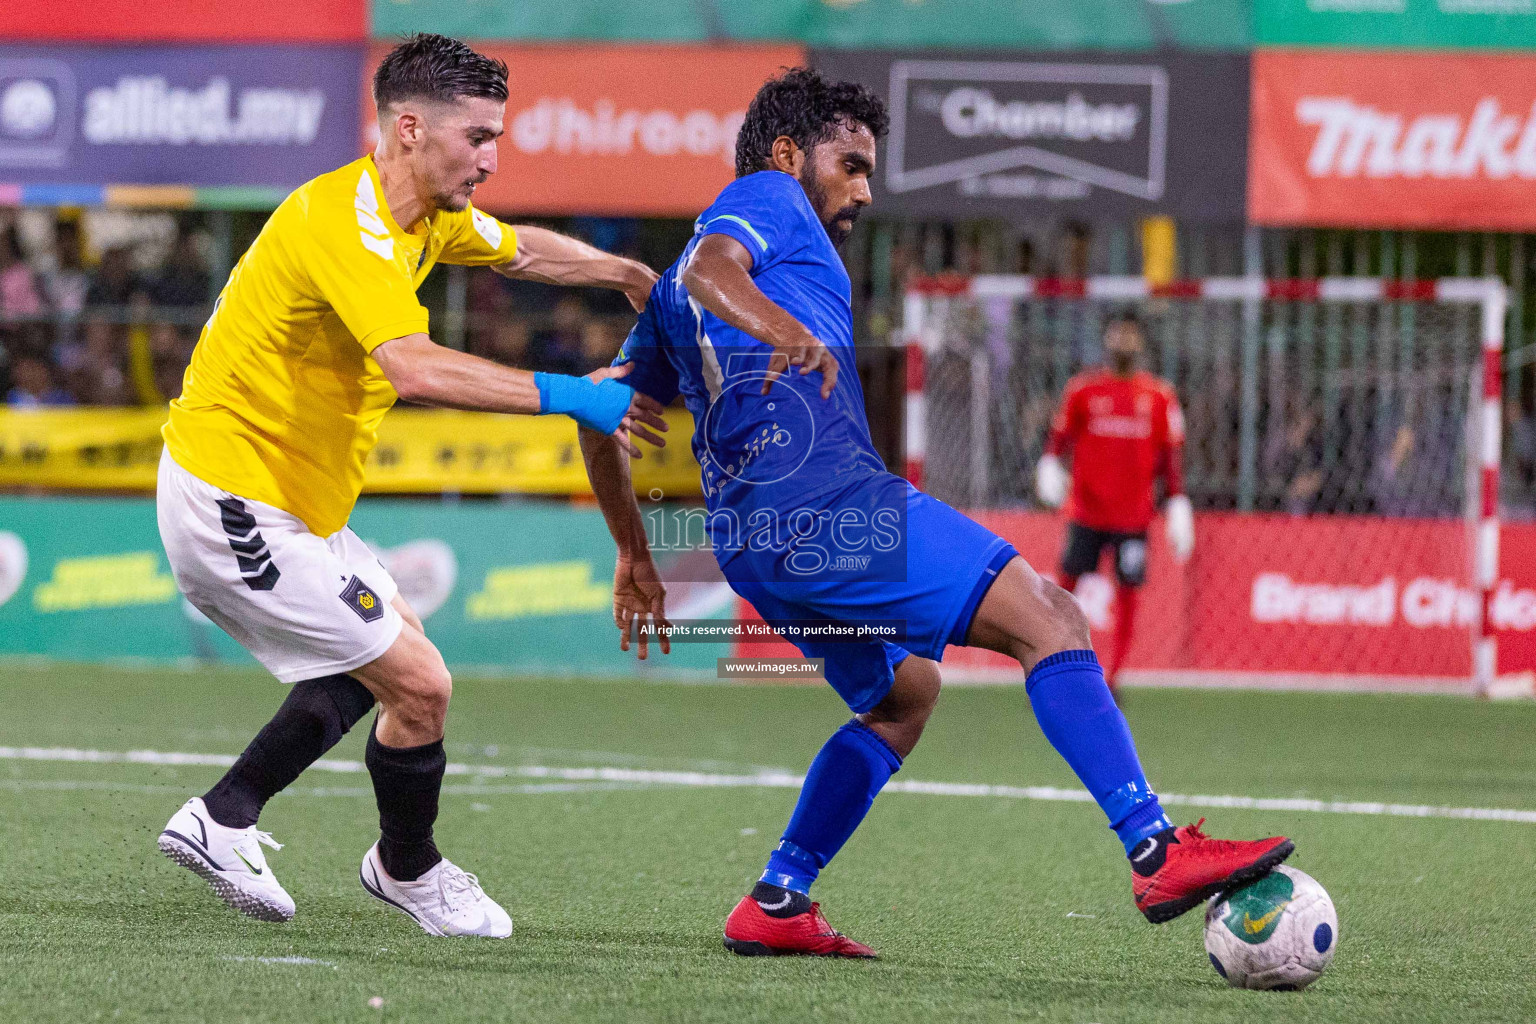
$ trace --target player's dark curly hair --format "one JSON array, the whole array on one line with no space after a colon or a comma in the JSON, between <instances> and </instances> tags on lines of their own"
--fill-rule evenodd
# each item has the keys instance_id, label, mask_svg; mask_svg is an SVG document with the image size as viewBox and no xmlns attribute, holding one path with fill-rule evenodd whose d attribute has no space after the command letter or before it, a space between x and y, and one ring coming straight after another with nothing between
<instances>
[{"instance_id":1,"label":"player's dark curly hair","mask_svg":"<svg viewBox=\"0 0 1536 1024\"><path fill-rule=\"evenodd\" d=\"M409 99L426 99L448 103L457 97L481 97L504 101L508 98L507 82L508 68L504 62L480 54L458 40L432 33L417 33L409 37L389 53L380 64L373 78L373 95L377 108L382 111L391 103Z\"/></svg>"},{"instance_id":2,"label":"player's dark curly hair","mask_svg":"<svg viewBox=\"0 0 1536 1024\"><path fill-rule=\"evenodd\" d=\"M1127 307L1116 312L1107 320L1106 327L1118 324L1123 324L1133 327L1144 334L1146 333L1145 324L1141 315L1134 309Z\"/></svg>"},{"instance_id":3,"label":"player's dark curly hair","mask_svg":"<svg viewBox=\"0 0 1536 1024\"><path fill-rule=\"evenodd\" d=\"M858 123L866 126L877 140L888 132L889 119L884 101L860 84L846 81L828 82L815 71L807 68L791 68L762 86L750 104L737 138L734 172L738 178L767 168L771 159L772 143L780 136L788 136L802 149L808 152L818 144L831 138L838 124Z\"/></svg>"}]
</instances>

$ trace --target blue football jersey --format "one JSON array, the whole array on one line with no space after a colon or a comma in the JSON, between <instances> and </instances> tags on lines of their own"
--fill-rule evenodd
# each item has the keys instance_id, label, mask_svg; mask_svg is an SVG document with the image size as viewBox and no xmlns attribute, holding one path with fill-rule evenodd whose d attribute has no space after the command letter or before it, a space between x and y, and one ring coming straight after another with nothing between
<instances>
[{"instance_id":1,"label":"blue football jersey","mask_svg":"<svg viewBox=\"0 0 1536 1024\"><path fill-rule=\"evenodd\" d=\"M870 438L853 346L850 280L839 256L800 184L790 174L763 170L735 180L697 220L694 238L652 289L648 304L614 362L633 362L629 385L665 404L681 394L694 419L693 451L702 468L703 491L711 513L727 507L744 520L758 509L787 513L822 495L885 471ZM759 394L773 348L717 319L688 294L680 279L699 242L709 234L726 234L740 242L752 256L751 276L765 295L813 332L840 362L834 394L822 400L820 373L800 376L797 368L774 385L768 395ZM717 534L717 555L728 558Z\"/></svg>"}]
</instances>

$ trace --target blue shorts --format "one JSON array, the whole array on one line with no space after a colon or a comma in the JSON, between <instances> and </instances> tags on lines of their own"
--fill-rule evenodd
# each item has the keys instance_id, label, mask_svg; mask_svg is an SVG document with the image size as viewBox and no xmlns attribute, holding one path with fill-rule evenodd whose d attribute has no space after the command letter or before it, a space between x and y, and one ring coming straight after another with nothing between
<instances>
[{"instance_id":1,"label":"blue shorts","mask_svg":"<svg viewBox=\"0 0 1536 1024\"><path fill-rule=\"evenodd\" d=\"M847 509L904 506L903 543L897 554L902 563L893 573L888 562L860 572L843 572L827 578L801 579L784 570L784 557L744 549L721 561L721 569L735 592L751 603L768 624L787 622L830 622L852 624L896 621L905 627L900 644L876 640L849 642L803 641L789 638L806 658L825 658L825 678L855 713L867 712L882 701L893 684L895 668L911 653L939 662L948 644L963 645L977 607L1002 567L1019 554L1010 543L946 504L890 474L881 474L828 497L822 505L834 516Z\"/></svg>"}]
</instances>

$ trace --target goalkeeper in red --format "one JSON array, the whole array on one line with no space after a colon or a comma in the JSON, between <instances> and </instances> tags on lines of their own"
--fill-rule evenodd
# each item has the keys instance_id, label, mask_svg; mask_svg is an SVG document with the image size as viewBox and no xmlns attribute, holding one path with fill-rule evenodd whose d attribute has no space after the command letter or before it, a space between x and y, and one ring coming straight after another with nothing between
<instances>
[{"instance_id":1,"label":"goalkeeper in red","mask_svg":"<svg viewBox=\"0 0 1536 1024\"><path fill-rule=\"evenodd\" d=\"M1166 537L1176 560L1187 561L1195 543L1191 504L1184 494L1182 470L1183 417L1172 386L1139 366L1145 338L1139 318L1128 312L1116 316L1107 327L1104 342L1108 365L1081 372L1068 383L1036 474L1037 495L1043 504L1055 509L1065 502L1069 521L1066 546L1062 556L1060 586L1072 593L1082 575L1096 570L1106 549L1112 552L1117 582L1115 629L1105 677L1115 693L1118 673L1130 648L1140 588L1145 581L1148 531L1155 514L1155 485L1160 476L1166 484ZM1071 455L1070 479L1061 460Z\"/></svg>"}]
</instances>

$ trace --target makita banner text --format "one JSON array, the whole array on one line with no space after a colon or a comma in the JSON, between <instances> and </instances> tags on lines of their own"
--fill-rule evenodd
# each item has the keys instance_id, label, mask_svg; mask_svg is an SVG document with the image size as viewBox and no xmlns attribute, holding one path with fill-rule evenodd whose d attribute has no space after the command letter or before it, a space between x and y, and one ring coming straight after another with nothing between
<instances>
[{"instance_id":1,"label":"makita banner text","mask_svg":"<svg viewBox=\"0 0 1536 1024\"><path fill-rule=\"evenodd\" d=\"M1536 223L1536 56L1272 51L1254 56L1249 195L1250 217L1261 224L1304 224L1367 227L1530 230Z\"/></svg>"}]
</instances>

